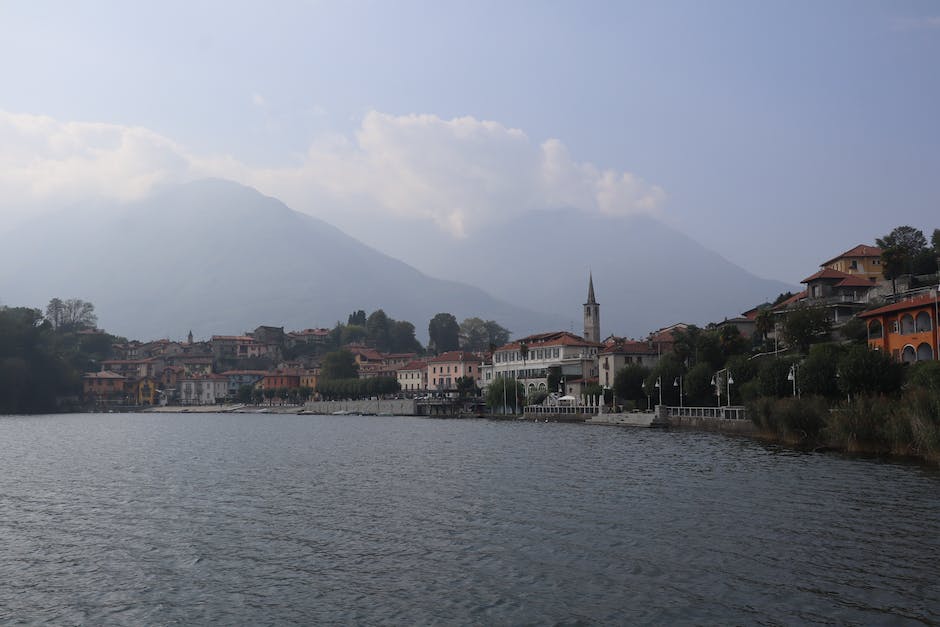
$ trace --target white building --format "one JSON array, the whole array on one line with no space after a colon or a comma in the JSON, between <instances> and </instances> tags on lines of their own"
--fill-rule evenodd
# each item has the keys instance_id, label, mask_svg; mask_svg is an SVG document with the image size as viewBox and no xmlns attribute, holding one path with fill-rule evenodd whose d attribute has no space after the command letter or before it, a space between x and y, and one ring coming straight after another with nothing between
<instances>
[{"instance_id":1,"label":"white building","mask_svg":"<svg viewBox=\"0 0 940 627\"><path fill-rule=\"evenodd\" d=\"M498 377L506 377L518 379L525 387L527 394L537 391L560 391L548 389L548 377L551 370L555 369L564 393L578 396L585 384L597 378L597 353L603 346L566 331L560 331L529 336L500 347L493 353L492 364L487 364L483 372L485 387Z\"/></svg>"},{"instance_id":2,"label":"white building","mask_svg":"<svg viewBox=\"0 0 940 627\"><path fill-rule=\"evenodd\" d=\"M208 405L220 403L228 396L228 377L214 374L196 375L179 379L178 384L180 403L186 405Z\"/></svg>"}]
</instances>

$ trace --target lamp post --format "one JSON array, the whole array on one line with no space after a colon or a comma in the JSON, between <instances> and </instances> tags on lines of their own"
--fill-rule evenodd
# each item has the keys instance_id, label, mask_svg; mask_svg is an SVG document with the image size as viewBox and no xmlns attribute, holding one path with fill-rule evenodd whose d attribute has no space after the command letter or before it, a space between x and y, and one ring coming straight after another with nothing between
<instances>
[{"instance_id":1,"label":"lamp post","mask_svg":"<svg viewBox=\"0 0 940 627\"><path fill-rule=\"evenodd\" d=\"M647 389L646 383L645 380L642 384L642 387L645 395L647 396L648 404L647 410L649 411L651 408L651 398L648 390Z\"/></svg>"},{"instance_id":2,"label":"lamp post","mask_svg":"<svg viewBox=\"0 0 940 627\"><path fill-rule=\"evenodd\" d=\"M718 406L721 407L720 399L721 393L720 395L721 373L727 373L725 380L726 384L727 404L730 408L731 395L730 388L734 381L731 372L726 368L717 371L711 381L712 385L715 385L718 398Z\"/></svg>"},{"instance_id":3,"label":"lamp post","mask_svg":"<svg viewBox=\"0 0 940 627\"><path fill-rule=\"evenodd\" d=\"M656 384L655 382L654 387L658 389L659 393L659 405L662 405L662 392L661 377L657 377Z\"/></svg>"},{"instance_id":4,"label":"lamp post","mask_svg":"<svg viewBox=\"0 0 940 627\"><path fill-rule=\"evenodd\" d=\"M674 387L679 387L679 392L680 408L684 407L683 406L683 377L679 375L674 381Z\"/></svg>"},{"instance_id":5,"label":"lamp post","mask_svg":"<svg viewBox=\"0 0 940 627\"><path fill-rule=\"evenodd\" d=\"M715 387L717 399L717 406L719 407L721 406L720 399L721 395L720 390L720 371L714 375L711 380L711 384Z\"/></svg>"},{"instance_id":6,"label":"lamp post","mask_svg":"<svg viewBox=\"0 0 940 627\"><path fill-rule=\"evenodd\" d=\"M797 366L795 363L791 365L787 378L787 379L792 382L792 393L793 397L797 397L797 387L796 380Z\"/></svg>"}]
</instances>

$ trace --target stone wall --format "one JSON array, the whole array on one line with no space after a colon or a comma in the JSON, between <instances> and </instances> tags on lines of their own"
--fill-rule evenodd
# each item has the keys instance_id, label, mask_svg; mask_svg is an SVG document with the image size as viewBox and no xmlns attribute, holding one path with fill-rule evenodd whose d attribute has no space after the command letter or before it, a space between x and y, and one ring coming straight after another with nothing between
<instances>
[{"instance_id":1,"label":"stone wall","mask_svg":"<svg viewBox=\"0 0 940 627\"><path fill-rule=\"evenodd\" d=\"M318 401L310 401L304 404L304 411L320 414L332 414L338 412L348 412L354 414L405 415L417 415L416 402L412 399L384 399L380 400Z\"/></svg>"}]
</instances>

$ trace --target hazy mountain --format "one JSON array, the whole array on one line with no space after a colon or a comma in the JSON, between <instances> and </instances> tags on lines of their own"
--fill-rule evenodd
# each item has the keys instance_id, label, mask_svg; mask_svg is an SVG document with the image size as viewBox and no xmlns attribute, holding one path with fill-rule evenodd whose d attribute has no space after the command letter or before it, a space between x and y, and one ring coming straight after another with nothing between
<instances>
[{"instance_id":1,"label":"hazy mountain","mask_svg":"<svg viewBox=\"0 0 940 627\"><path fill-rule=\"evenodd\" d=\"M447 264L447 278L474 284L501 298L534 310L565 314L568 328L581 329L580 307L571 308L570 303L581 304L586 300L588 273L593 272L597 299L601 306L602 336L613 333L639 337L676 321L702 325L734 316L795 287L778 281L759 278L709 250L687 236L653 218L604 216L569 210L534 212L497 226L489 227L463 240L424 237L425 245L413 250L382 248L430 273L441 259L472 259L473 263Z\"/></svg>"},{"instance_id":2,"label":"hazy mountain","mask_svg":"<svg viewBox=\"0 0 940 627\"><path fill-rule=\"evenodd\" d=\"M455 282L430 278L406 264L379 253L324 222L293 211L279 201L237 184L216 179L163 188L142 201L120 206L74 207L4 232L0 249L0 304L44 307L51 297L76 297L95 303L100 325L111 332L144 339L159 337L182 338L191 329L197 337L243 332L260 324L283 325L290 329L332 325L355 310L383 308L390 317L415 323L419 338L426 338L428 321L436 312L447 311L460 318L476 315L496 320L517 334L559 326L561 319L501 302L479 289Z\"/></svg>"}]
</instances>

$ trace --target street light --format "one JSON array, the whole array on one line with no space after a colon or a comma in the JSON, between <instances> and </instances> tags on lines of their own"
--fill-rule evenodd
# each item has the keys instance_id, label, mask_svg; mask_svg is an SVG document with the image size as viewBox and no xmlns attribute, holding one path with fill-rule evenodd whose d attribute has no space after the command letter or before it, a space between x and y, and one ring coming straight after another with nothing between
<instances>
[{"instance_id":1,"label":"street light","mask_svg":"<svg viewBox=\"0 0 940 627\"><path fill-rule=\"evenodd\" d=\"M727 407L728 405L730 408L731 395L730 388L734 381L731 372L726 368L720 370L712 377L711 384L715 386L716 390L716 394L718 397L718 406L721 407L720 399L721 395L720 393L721 373L727 373L726 378Z\"/></svg>"},{"instance_id":2,"label":"street light","mask_svg":"<svg viewBox=\"0 0 940 627\"><path fill-rule=\"evenodd\" d=\"M662 405L662 392L661 377L657 377L656 384L653 386L659 390L659 405Z\"/></svg>"},{"instance_id":3,"label":"street light","mask_svg":"<svg viewBox=\"0 0 940 627\"><path fill-rule=\"evenodd\" d=\"M792 394L795 398L797 395L796 374L797 368L796 364L792 364L788 373L787 380L792 382Z\"/></svg>"},{"instance_id":4,"label":"street light","mask_svg":"<svg viewBox=\"0 0 940 627\"><path fill-rule=\"evenodd\" d=\"M716 393L717 399L717 406L719 407L721 406L720 399L721 396L720 391L720 371L714 375L711 380L711 385L715 386Z\"/></svg>"},{"instance_id":5,"label":"street light","mask_svg":"<svg viewBox=\"0 0 940 627\"><path fill-rule=\"evenodd\" d=\"M684 407L683 406L683 377L679 375L674 381L674 387L679 387L679 392L680 408Z\"/></svg>"}]
</instances>

